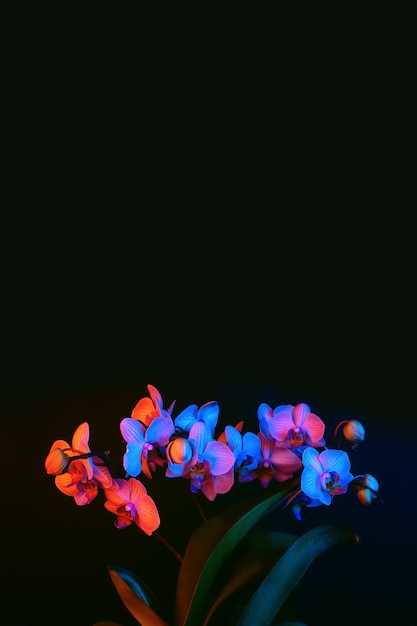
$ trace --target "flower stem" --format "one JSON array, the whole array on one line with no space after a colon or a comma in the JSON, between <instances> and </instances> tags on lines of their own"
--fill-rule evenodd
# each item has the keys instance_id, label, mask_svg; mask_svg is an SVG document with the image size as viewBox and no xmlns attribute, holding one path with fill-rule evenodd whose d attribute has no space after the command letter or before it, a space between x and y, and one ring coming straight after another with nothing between
<instances>
[{"instance_id":1,"label":"flower stem","mask_svg":"<svg viewBox=\"0 0 417 626\"><path fill-rule=\"evenodd\" d=\"M155 531L153 534L173 553L178 560L182 563L183 559L182 555L176 551L176 550L168 541L168 540L163 537L160 533Z\"/></svg>"},{"instance_id":2,"label":"flower stem","mask_svg":"<svg viewBox=\"0 0 417 626\"><path fill-rule=\"evenodd\" d=\"M208 521L207 520L206 517L203 512L199 503L198 502L196 494L192 494L192 498L196 507L200 514L204 522Z\"/></svg>"}]
</instances>

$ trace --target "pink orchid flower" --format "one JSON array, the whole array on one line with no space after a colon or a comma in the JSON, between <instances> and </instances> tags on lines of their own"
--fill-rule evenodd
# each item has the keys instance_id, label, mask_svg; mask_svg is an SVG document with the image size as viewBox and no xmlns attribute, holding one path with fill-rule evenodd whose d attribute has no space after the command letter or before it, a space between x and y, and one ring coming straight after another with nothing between
<instances>
[{"instance_id":1,"label":"pink orchid flower","mask_svg":"<svg viewBox=\"0 0 417 626\"><path fill-rule=\"evenodd\" d=\"M77 505L82 506L90 503L97 495L99 486L104 489L109 487L112 483L112 478L108 469L102 464L101 459L93 456L70 461L71 457L90 454L89 439L89 424L85 422L78 426L74 433L71 446L64 440L58 440L53 443L45 463L46 470L51 473L55 465L54 461L61 450L62 458L68 457L68 469L55 477L55 483L57 488L66 495L73 497Z\"/></svg>"},{"instance_id":2,"label":"pink orchid flower","mask_svg":"<svg viewBox=\"0 0 417 626\"><path fill-rule=\"evenodd\" d=\"M258 478L263 488L265 488L269 485L272 479L282 482L293 476L302 466L301 459L291 450L287 448L277 446L262 435L262 433L258 433L261 445L261 460L253 474L254 478Z\"/></svg>"},{"instance_id":3,"label":"pink orchid flower","mask_svg":"<svg viewBox=\"0 0 417 626\"><path fill-rule=\"evenodd\" d=\"M150 397L145 397L139 400L132 411L131 417L141 422L146 426L149 426L154 419L158 417L171 417L173 409L175 404L175 400L173 401L168 409L164 409L162 396L158 390L154 386L149 384L147 387Z\"/></svg>"},{"instance_id":4,"label":"pink orchid flower","mask_svg":"<svg viewBox=\"0 0 417 626\"><path fill-rule=\"evenodd\" d=\"M116 515L115 525L118 529L122 529L134 523L149 536L160 526L160 519L158 511L154 501L147 493L145 486L135 478L131 477L129 480L121 479L114 479L112 486L104 491L106 501L104 504L105 508Z\"/></svg>"},{"instance_id":5,"label":"pink orchid flower","mask_svg":"<svg viewBox=\"0 0 417 626\"><path fill-rule=\"evenodd\" d=\"M326 449L320 453L316 450L312 448L307 448L303 451L302 458L302 462L304 467L301 477L301 488L304 493L314 501L318 500L326 505L330 505L334 495L342 494L346 492L349 484L352 480L353 476L350 472L350 459L347 453L341 450Z\"/></svg>"},{"instance_id":6,"label":"pink orchid flower","mask_svg":"<svg viewBox=\"0 0 417 626\"><path fill-rule=\"evenodd\" d=\"M264 403L258 407L258 414L261 434L267 439L276 442L279 446L296 449L301 446L306 445L317 448L325 445L324 435L325 425L320 417L311 412L310 407L305 403L300 403L294 406L290 405L284 405L277 407L274 410L268 405Z\"/></svg>"},{"instance_id":7,"label":"pink orchid flower","mask_svg":"<svg viewBox=\"0 0 417 626\"><path fill-rule=\"evenodd\" d=\"M155 471L156 464L164 465L165 461L158 454L158 449L167 445L171 436L175 431L174 423L170 417L155 417L147 427L135 418L128 417L123 419L120 424L120 430L126 443L126 452L123 458L123 466L129 476L137 477L142 471L148 478L152 478L151 471Z\"/></svg>"}]
</instances>

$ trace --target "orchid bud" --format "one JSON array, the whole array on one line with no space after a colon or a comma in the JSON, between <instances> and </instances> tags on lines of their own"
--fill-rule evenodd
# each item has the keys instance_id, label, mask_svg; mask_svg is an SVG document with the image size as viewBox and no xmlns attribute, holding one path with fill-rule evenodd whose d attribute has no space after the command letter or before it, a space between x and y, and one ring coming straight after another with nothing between
<instances>
[{"instance_id":1,"label":"orchid bud","mask_svg":"<svg viewBox=\"0 0 417 626\"><path fill-rule=\"evenodd\" d=\"M54 476L60 475L66 472L70 461L70 457L60 448L54 448L48 455L45 461L45 468L48 474Z\"/></svg>"},{"instance_id":2,"label":"orchid bud","mask_svg":"<svg viewBox=\"0 0 417 626\"><path fill-rule=\"evenodd\" d=\"M167 457L170 463L174 463L179 464L187 463L192 457L192 447L190 443L186 438L179 437L169 443L166 452Z\"/></svg>"},{"instance_id":3,"label":"orchid bud","mask_svg":"<svg viewBox=\"0 0 417 626\"><path fill-rule=\"evenodd\" d=\"M366 506L371 504L372 500L377 497L376 493L379 488L379 484L376 478L369 474L365 474L360 486L357 490L357 496L359 500L362 504Z\"/></svg>"},{"instance_id":4,"label":"orchid bud","mask_svg":"<svg viewBox=\"0 0 417 626\"><path fill-rule=\"evenodd\" d=\"M362 442L365 437L365 430L363 426L359 421L355 419L351 419L345 425L343 429L343 434L347 441L354 443Z\"/></svg>"}]
</instances>

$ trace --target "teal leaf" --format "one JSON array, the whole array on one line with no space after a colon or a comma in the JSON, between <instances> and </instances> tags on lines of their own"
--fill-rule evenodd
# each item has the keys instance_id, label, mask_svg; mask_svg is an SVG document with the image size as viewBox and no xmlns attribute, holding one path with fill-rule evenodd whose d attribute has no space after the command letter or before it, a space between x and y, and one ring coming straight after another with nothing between
<instances>
[{"instance_id":1,"label":"teal leaf","mask_svg":"<svg viewBox=\"0 0 417 626\"><path fill-rule=\"evenodd\" d=\"M221 586L221 591L209 611L202 626L207 626L211 620L216 618L215 614L219 607L227 600L235 598L244 589L251 589L249 598L256 588L269 572L272 567L284 552L298 539L298 535L276 531L258 530L251 530L239 545L239 555L235 560L232 554L230 559L232 563L225 576L225 581Z\"/></svg>"},{"instance_id":2,"label":"teal leaf","mask_svg":"<svg viewBox=\"0 0 417 626\"><path fill-rule=\"evenodd\" d=\"M141 626L169 626L152 607L157 604L156 598L144 582L139 579L136 575L123 568L115 566L108 566L108 570L113 583L120 598L125 606Z\"/></svg>"},{"instance_id":3,"label":"teal leaf","mask_svg":"<svg viewBox=\"0 0 417 626\"><path fill-rule=\"evenodd\" d=\"M176 596L176 626L201 626L201 616L206 613L215 580L232 551L255 524L275 506L282 502L299 484L299 476L280 483L276 483L259 495L251 499L230 507L223 512L208 520L197 529L190 538L178 576Z\"/></svg>"},{"instance_id":4,"label":"teal leaf","mask_svg":"<svg viewBox=\"0 0 417 626\"><path fill-rule=\"evenodd\" d=\"M322 525L302 535L281 557L260 586L242 613L237 626L269 626L294 588L298 584L310 565L322 552L335 545L346 543L357 543L358 539L354 532L349 529L327 525Z\"/></svg>"}]
</instances>

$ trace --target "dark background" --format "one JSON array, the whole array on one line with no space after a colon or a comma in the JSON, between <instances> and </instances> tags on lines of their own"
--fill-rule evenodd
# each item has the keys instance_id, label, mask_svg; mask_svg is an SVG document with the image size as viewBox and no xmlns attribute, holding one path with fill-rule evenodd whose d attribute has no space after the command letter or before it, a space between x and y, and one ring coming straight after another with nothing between
<instances>
[{"instance_id":1,"label":"dark background","mask_svg":"<svg viewBox=\"0 0 417 626\"><path fill-rule=\"evenodd\" d=\"M356 417L366 426L366 440L352 458L354 473L369 472L379 479L383 501L366 508L348 496L312 511L300 527L286 510L276 524L297 533L331 521L353 527L361 538L359 546L342 546L322 555L309 569L299 590L296 619L315 625L379 623L384 620L416 626L413 576L409 573L416 555L414 446L416 438L416 254L415 4L411 3L360 3L206 4L110 5L25 5L24 13L4 12L10 38L4 45L6 105L3 153L1 408L3 455L1 626L73 624L89 626L103 618L133 624L110 581L106 564L126 566L158 590L176 574L177 562L158 541L133 528L117 531L100 498L82 509L56 490L43 465L52 442L59 438L69 440L80 422L90 421L92 447L123 454L119 424L152 384L160 390L167 406L176 399L176 410L215 399L220 403L220 425L244 420L248 430L257 430L257 405L305 402L325 420L329 434L341 418ZM198 520L185 483L170 482L159 475L147 486L161 510L161 530L181 551ZM202 504L208 516L246 493L239 491Z\"/></svg>"}]
</instances>

